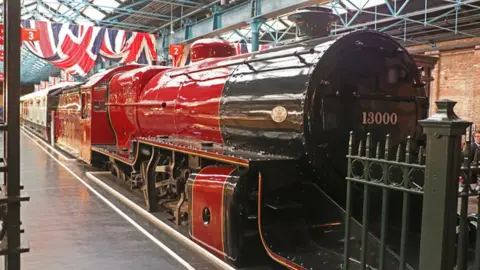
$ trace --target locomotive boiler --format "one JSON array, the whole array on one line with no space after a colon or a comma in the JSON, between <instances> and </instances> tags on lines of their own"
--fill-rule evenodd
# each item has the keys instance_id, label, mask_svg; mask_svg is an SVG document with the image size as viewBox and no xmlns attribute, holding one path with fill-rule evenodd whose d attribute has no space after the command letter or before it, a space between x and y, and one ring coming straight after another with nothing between
<instances>
[{"instance_id":1,"label":"locomotive boiler","mask_svg":"<svg viewBox=\"0 0 480 270\"><path fill-rule=\"evenodd\" d=\"M341 268L343 244L346 160L349 132L370 133L374 142L391 134L391 145L398 145L403 137L421 135L417 121L427 116L427 99L417 66L411 55L388 35L372 31L358 31L338 37L326 36L331 18L322 9L307 9L289 17L298 24L299 37L296 41L265 51L236 56L234 46L224 41L211 39L198 41L191 45L191 65L178 68L156 66L110 70L97 77L94 84L78 89L78 109L84 124L78 127L86 142L78 152L90 151L83 159L94 165L108 168L134 188L141 190L149 211L165 211L171 214L176 225L188 227L187 235L208 251L236 266L257 264L262 256L290 269L322 269L328 264L329 269ZM398 269L398 255L389 249L386 254L388 269ZM376 237L369 237L369 250L378 250ZM353 223L352 235L361 233L360 223ZM351 262L358 261L361 252L351 251ZM369 254L368 264L377 266L374 254ZM93 139L92 134L101 135L103 140Z\"/></svg>"}]
</instances>

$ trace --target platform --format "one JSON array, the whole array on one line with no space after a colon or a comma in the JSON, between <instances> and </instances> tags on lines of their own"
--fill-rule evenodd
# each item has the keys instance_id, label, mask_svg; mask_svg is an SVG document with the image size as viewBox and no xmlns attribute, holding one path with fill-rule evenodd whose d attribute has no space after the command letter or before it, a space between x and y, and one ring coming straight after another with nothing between
<instances>
[{"instance_id":1,"label":"platform","mask_svg":"<svg viewBox=\"0 0 480 270\"><path fill-rule=\"evenodd\" d=\"M93 170L79 161L65 159L23 132L21 138L21 181L32 200L25 204L22 213L23 227L30 245L30 252L22 256L22 269L163 269L220 269L204 257L190 250L165 233L161 232L140 216L98 187L85 177L85 172ZM91 186L93 190L86 187Z\"/></svg>"}]
</instances>

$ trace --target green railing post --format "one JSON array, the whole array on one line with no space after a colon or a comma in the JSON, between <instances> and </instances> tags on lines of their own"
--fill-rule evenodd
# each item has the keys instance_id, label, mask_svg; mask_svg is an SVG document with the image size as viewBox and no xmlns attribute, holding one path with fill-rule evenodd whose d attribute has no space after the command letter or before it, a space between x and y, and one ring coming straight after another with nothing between
<instances>
[{"instance_id":1,"label":"green railing post","mask_svg":"<svg viewBox=\"0 0 480 270\"><path fill-rule=\"evenodd\" d=\"M419 121L427 135L425 180L424 191L421 235L420 254L420 270L452 270L455 264L454 257L455 252L458 184L458 179L461 162L461 137L471 123L460 119L453 111L456 102L447 99L443 99L436 102L438 110L436 114L424 120Z\"/></svg>"}]
</instances>

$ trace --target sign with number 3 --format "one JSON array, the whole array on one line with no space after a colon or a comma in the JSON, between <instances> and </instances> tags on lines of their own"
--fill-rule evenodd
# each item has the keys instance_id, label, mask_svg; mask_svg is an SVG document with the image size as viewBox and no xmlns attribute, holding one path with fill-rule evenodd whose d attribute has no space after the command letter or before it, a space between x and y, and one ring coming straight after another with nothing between
<instances>
[{"instance_id":1,"label":"sign with number 3","mask_svg":"<svg viewBox=\"0 0 480 270\"><path fill-rule=\"evenodd\" d=\"M23 41L39 41L40 39L40 32L38 29L34 29L22 28L21 33L22 42ZM4 25L2 24L0 24L0 45L4 45Z\"/></svg>"}]
</instances>

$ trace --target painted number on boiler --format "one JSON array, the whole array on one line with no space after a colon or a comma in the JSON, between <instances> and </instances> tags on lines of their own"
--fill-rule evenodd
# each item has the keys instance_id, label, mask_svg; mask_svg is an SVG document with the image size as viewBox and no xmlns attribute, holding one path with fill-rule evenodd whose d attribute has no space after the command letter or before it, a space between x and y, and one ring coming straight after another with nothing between
<instances>
[{"instance_id":1,"label":"painted number on boiler","mask_svg":"<svg viewBox=\"0 0 480 270\"><path fill-rule=\"evenodd\" d=\"M392 113L370 112L362 112L362 124L371 124L384 125L388 125L390 124L395 125L397 122L398 118L396 113Z\"/></svg>"}]
</instances>

